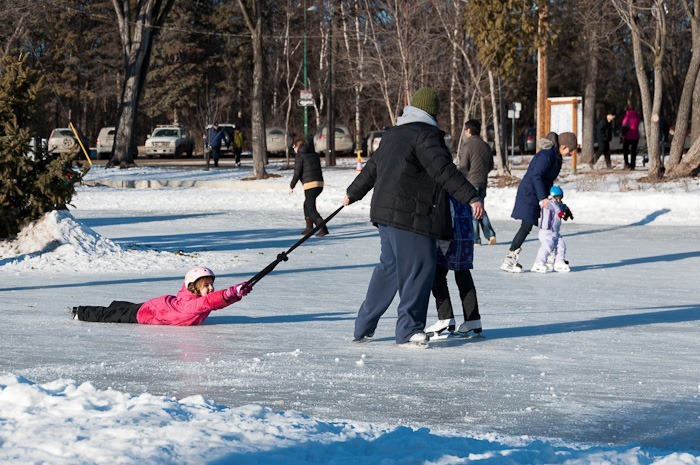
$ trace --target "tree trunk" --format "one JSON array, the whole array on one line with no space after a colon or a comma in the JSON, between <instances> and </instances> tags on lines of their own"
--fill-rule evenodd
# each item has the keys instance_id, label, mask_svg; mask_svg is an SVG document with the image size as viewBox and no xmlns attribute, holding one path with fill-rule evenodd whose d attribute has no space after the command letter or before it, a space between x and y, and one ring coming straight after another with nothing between
<instances>
[{"instance_id":1,"label":"tree trunk","mask_svg":"<svg viewBox=\"0 0 700 465\"><path fill-rule=\"evenodd\" d=\"M588 68L585 78L583 124L583 136L582 140L583 144L582 162L587 163L591 163L594 155L596 101L597 85L599 62L598 56L599 50L598 39L595 30L591 30L589 53Z\"/></svg>"},{"instance_id":2,"label":"tree trunk","mask_svg":"<svg viewBox=\"0 0 700 465\"><path fill-rule=\"evenodd\" d=\"M501 176L509 174L507 163L501 144L501 137L500 124L498 120L498 113L496 104L495 93L496 93L494 79L492 71L488 70L488 74L490 94L492 110L492 120L494 128L494 145L496 150L497 168L498 175Z\"/></svg>"},{"instance_id":3,"label":"tree trunk","mask_svg":"<svg viewBox=\"0 0 700 465\"><path fill-rule=\"evenodd\" d=\"M153 42L158 30L163 24L165 19L175 0L147 0L136 4L136 9L132 11L131 6L132 2L128 0L112 0L118 18L118 22L123 51L124 75L122 83L120 103L118 108L114 148L113 155L107 166L119 165L125 167L134 165L133 161L137 154L137 145L135 127L140 101L148 70Z\"/></svg>"},{"instance_id":4,"label":"tree trunk","mask_svg":"<svg viewBox=\"0 0 700 465\"><path fill-rule=\"evenodd\" d=\"M655 2L653 18L654 22L650 25L646 25L645 29L652 29L654 34L653 43L650 47L653 59L653 72L652 79L654 83L653 94L649 87L649 80L645 70L644 53L642 47L642 31L636 19L638 15L632 0L626 0L627 15L626 20L631 32L635 70L640 93L647 147L650 164L648 174L649 180L658 180L663 176L663 172L660 159L659 140L659 114L663 90L662 85L661 71L665 46L665 37L666 33L664 8Z\"/></svg>"},{"instance_id":5,"label":"tree trunk","mask_svg":"<svg viewBox=\"0 0 700 465\"><path fill-rule=\"evenodd\" d=\"M249 30L253 45L253 92L251 104L251 122L254 177L258 179L264 179L268 177L265 168L265 163L267 151L266 147L263 99L264 59L262 28L262 0L252 0L253 10L251 15L242 0L238 0L239 6Z\"/></svg>"},{"instance_id":6,"label":"tree trunk","mask_svg":"<svg viewBox=\"0 0 700 465\"><path fill-rule=\"evenodd\" d=\"M674 127L675 134L672 140L667 169L667 172L675 172L675 167L681 162L686 134L688 130L689 120L693 98L693 94L696 87L697 78L700 70L700 2L695 1L694 4L694 11L691 12L686 2L684 2L691 24L691 37L692 45L691 49L692 53L690 62L683 86ZM696 124L696 128L700 126L695 118Z\"/></svg>"},{"instance_id":7,"label":"tree trunk","mask_svg":"<svg viewBox=\"0 0 700 465\"><path fill-rule=\"evenodd\" d=\"M537 52L537 93L536 143L545 136L550 129L545 125L548 119L547 114L548 82L548 53L546 41L539 45ZM544 35L548 28L548 11L547 2L537 1L538 11L538 29L540 35ZM538 150L536 145L535 151Z\"/></svg>"},{"instance_id":8,"label":"tree trunk","mask_svg":"<svg viewBox=\"0 0 700 465\"><path fill-rule=\"evenodd\" d=\"M676 165L666 173L670 177L683 177L698 176L700 173L700 137L695 139L689 150L685 155L680 163Z\"/></svg>"}]
</instances>

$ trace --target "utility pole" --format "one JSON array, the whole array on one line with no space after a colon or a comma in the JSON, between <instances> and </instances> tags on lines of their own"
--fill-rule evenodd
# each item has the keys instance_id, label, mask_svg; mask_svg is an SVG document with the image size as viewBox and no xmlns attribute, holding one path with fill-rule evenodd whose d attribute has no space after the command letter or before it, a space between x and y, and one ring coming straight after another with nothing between
<instances>
[{"instance_id":1,"label":"utility pole","mask_svg":"<svg viewBox=\"0 0 700 465\"><path fill-rule=\"evenodd\" d=\"M549 129L546 124L547 120L548 77L548 56L546 36L546 32L548 27L547 18L548 13L547 8L547 2L538 1L538 35L540 42L537 53L537 104L536 127L536 139L537 141L546 136Z\"/></svg>"},{"instance_id":2,"label":"utility pole","mask_svg":"<svg viewBox=\"0 0 700 465\"><path fill-rule=\"evenodd\" d=\"M331 2L330 19L329 23L328 58L328 109L327 119L328 133L326 166L336 166L335 140L335 126L334 113L333 90L333 42L332 38L333 32L333 20L334 12L333 5Z\"/></svg>"}]
</instances>

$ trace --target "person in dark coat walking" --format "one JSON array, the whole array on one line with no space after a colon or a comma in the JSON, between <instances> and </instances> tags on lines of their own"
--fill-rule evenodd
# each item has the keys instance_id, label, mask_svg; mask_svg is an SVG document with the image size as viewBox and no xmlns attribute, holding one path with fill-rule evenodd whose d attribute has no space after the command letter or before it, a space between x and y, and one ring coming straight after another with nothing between
<instances>
[{"instance_id":1,"label":"person in dark coat walking","mask_svg":"<svg viewBox=\"0 0 700 465\"><path fill-rule=\"evenodd\" d=\"M534 225L538 223L541 208L547 206L550 190L559 174L563 161L562 157L568 155L577 150L578 143L576 135L570 132L564 132L558 136L558 142L551 141L556 134L552 133L546 138L539 141L538 145L541 150L533 157L525 174L518 188L514 207L511 217L521 220L521 225L514 237L507 254L500 267L501 270L514 273L519 273L523 270L518 260L522 245Z\"/></svg>"},{"instance_id":2,"label":"person in dark coat walking","mask_svg":"<svg viewBox=\"0 0 700 465\"><path fill-rule=\"evenodd\" d=\"M596 126L598 146L589 165L592 170L595 164L602 155L605 159L607 170L612 168L611 162L610 143L612 141L613 133L613 122L615 118L615 114L611 112L608 112L605 118L601 118Z\"/></svg>"},{"instance_id":3,"label":"person in dark coat walking","mask_svg":"<svg viewBox=\"0 0 700 465\"><path fill-rule=\"evenodd\" d=\"M375 267L366 295L355 321L354 342L364 342L374 335L379 319L385 313L398 291L400 297L395 334L397 343L425 346L428 339L424 331L429 300L434 278L437 253L436 239L452 239L452 232L448 193L462 204L470 204L475 217L480 218L483 210L477 191L457 169L445 144L443 131L438 128L439 99L434 89L425 87L415 92L410 105L405 107L395 126L386 132L379 147L356 178L347 189L342 205L348 205L363 198L373 188L370 217L379 232L381 248L379 264Z\"/></svg>"},{"instance_id":4,"label":"person in dark coat walking","mask_svg":"<svg viewBox=\"0 0 700 465\"><path fill-rule=\"evenodd\" d=\"M211 128L208 129L205 138L205 142L211 150L212 159L214 160L214 166L218 167L222 144L226 143L227 139L227 135L223 129L219 127L218 123L214 123Z\"/></svg>"},{"instance_id":5,"label":"person in dark coat walking","mask_svg":"<svg viewBox=\"0 0 700 465\"><path fill-rule=\"evenodd\" d=\"M293 143L293 148L295 152L295 167L293 176L290 185L289 193L291 194L297 183L301 180L303 186L305 198L303 207L306 223L306 229L302 231L302 235L309 233L313 228L323 222L323 219L317 210L316 204L316 200L323 190L324 185L320 157L317 153L309 149L302 139L298 139ZM322 237L330 233L325 224L316 235Z\"/></svg>"},{"instance_id":6,"label":"person in dark coat walking","mask_svg":"<svg viewBox=\"0 0 700 465\"><path fill-rule=\"evenodd\" d=\"M476 189L483 205L485 199L489 172L494 169L494 158L492 148L478 136L482 127L478 120L472 119L465 122L465 130L466 140L462 145L459 153L457 166L467 179ZM485 207L481 219L473 218L473 239L474 245L481 245L480 226L489 245L496 245L496 234L490 222Z\"/></svg>"}]
</instances>

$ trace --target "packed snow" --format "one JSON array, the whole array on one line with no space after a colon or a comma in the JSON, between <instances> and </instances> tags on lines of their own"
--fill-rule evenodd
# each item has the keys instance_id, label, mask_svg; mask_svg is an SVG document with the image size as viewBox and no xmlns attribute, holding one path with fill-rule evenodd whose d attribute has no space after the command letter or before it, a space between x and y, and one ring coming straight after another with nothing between
<instances>
[{"instance_id":1,"label":"packed snow","mask_svg":"<svg viewBox=\"0 0 700 465\"><path fill-rule=\"evenodd\" d=\"M692 180L653 184L639 183L642 173L573 171L567 162L559 180L576 220L562 226L572 273L508 274L497 269L519 224L510 218L516 187L489 188L485 204L500 243L475 249L475 276L485 337L435 341L428 350L409 350L393 344L397 298L380 322L373 342L352 344L353 322L379 254L379 237L368 220L370 196L342 210L329 224L330 236L311 239L296 249L242 301L213 314L198 328L73 322L66 308L77 305L105 305L114 300L141 301L178 290L188 267L206 265L217 271L217 287L247 280L299 240L304 226L301 185L288 195L291 171L271 164L269 180L250 181L250 162L237 169L225 159L220 169L181 168L91 169L68 210L50 213L9 242L0 243L0 463L53 464L229 464L376 463L387 464L548 463L700 464L700 308L697 289L700 267L697 230L700 225L700 182ZM317 205L324 216L335 211L356 173L354 160L341 159L341 166L323 169L326 185ZM526 271L532 264L539 244L533 230L520 257ZM515 174L521 176L526 165L515 164ZM428 324L437 317L431 302ZM452 277L448 276L453 296L458 294Z\"/></svg>"}]
</instances>

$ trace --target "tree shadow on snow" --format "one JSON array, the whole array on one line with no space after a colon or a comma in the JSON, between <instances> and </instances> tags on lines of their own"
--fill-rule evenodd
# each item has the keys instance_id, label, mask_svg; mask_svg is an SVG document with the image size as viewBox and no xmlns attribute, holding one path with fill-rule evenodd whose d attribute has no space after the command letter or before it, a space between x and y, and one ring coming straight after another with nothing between
<instances>
[{"instance_id":1,"label":"tree shadow on snow","mask_svg":"<svg viewBox=\"0 0 700 465\"><path fill-rule=\"evenodd\" d=\"M310 313L303 313L295 314L290 309L290 314L271 316L254 317L235 315L230 315L222 316L211 314L202 324L202 326L207 325L236 324L257 324L262 323L269 324L332 321L354 320L357 312L340 312Z\"/></svg>"},{"instance_id":2,"label":"tree shadow on snow","mask_svg":"<svg viewBox=\"0 0 700 465\"><path fill-rule=\"evenodd\" d=\"M659 217L670 212L670 209L662 209L655 212L651 213L642 219L636 222L627 225L623 225L615 226L607 228L601 228L589 230L575 232L570 234L564 234L565 237L569 237L573 236L593 234L603 233L635 227L643 226L651 223Z\"/></svg>"},{"instance_id":3,"label":"tree shadow on snow","mask_svg":"<svg viewBox=\"0 0 700 465\"><path fill-rule=\"evenodd\" d=\"M0 288L0 292L9 291L22 291L42 289L72 288L89 287L103 285L124 285L163 282L169 282L173 283L172 293L175 294L179 290L178 286L182 283L183 276L178 274L172 276L147 278L143 277L124 279L112 279L107 276L103 281L93 280L84 282L70 283L60 283L48 285L23 286L16 286L9 288ZM377 263L366 263L364 264L343 265L319 267L297 268L299 267L284 269L284 264L277 265L281 268L276 269L267 276L272 277L275 275L295 273L324 272L338 270L350 270L368 268L374 268ZM264 268L269 262L265 260L260 260L259 269L242 271L234 273L217 273L218 283L225 279L229 279L232 281L241 280L246 280L252 278L259 270Z\"/></svg>"},{"instance_id":4,"label":"tree shadow on snow","mask_svg":"<svg viewBox=\"0 0 700 465\"><path fill-rule=\"evenodd\" d=\"M687 259L700 257L700 251L695 251L689 252L652 256L648 257L641 257L621 260L617 262L590 265L576 266L571 266L571 271L580 271L600 269L606 269L627 266L632 266L645 263L666 262L670 262Z\"/></svg>"},{"instance_id":5,"label":"tree shadow on snow","mask_svg":"<svg viewBox=\"0 0 700 465\"><path fill-rule=\"evenodd\" d=\"M114 242L120 245L131 244L145 244L149 247L161 251L181 251L185 253L193 253L205 251L232 251L271 248L287 249L301 238L298 229L282 228L255 229L174 234L157 234L146 236L136 236L113 239ZM331 233L323 238L323 245L328 245L347 238L360 239L378 236L375 231L368 229L361 231L356 230L357 225L351 224L342 224L340 225L327 225ZM303 245L312 245L315 241L322 240L312 236Z\"/></svg>"},{"instance_id":6,"label":"tree shadow on snow","mask_svg":"<svg viewBox=\"0 0 700 465\"><path fill-rule=\"evenodd\" d=\"M175 221L183 219L191 219L221 215L224 213L211 212L211 213L182 214L174 215L166 215L160 216L156 215L121 217L89 218L76 218L76 221L91 228L109 226L113 226L129 224L144 223L149 223L165 221Z\"/></svg>"},{"instance_id":7,"label":"tree shadow on snow","mask_svg":"<svg viewBox=\"0 0 700 465\"><path fill-rule=\"evenodd\" d=\"M484 329L484 334L488 340L539 336L575 332L604 330L656 324L688 322L700 320L700 305L687 305L683 306L669 306L657 311L636 313L630 313L623 315L609 316L586 320L539 325L507 328Z\"/></svg>"}]
</instances>

